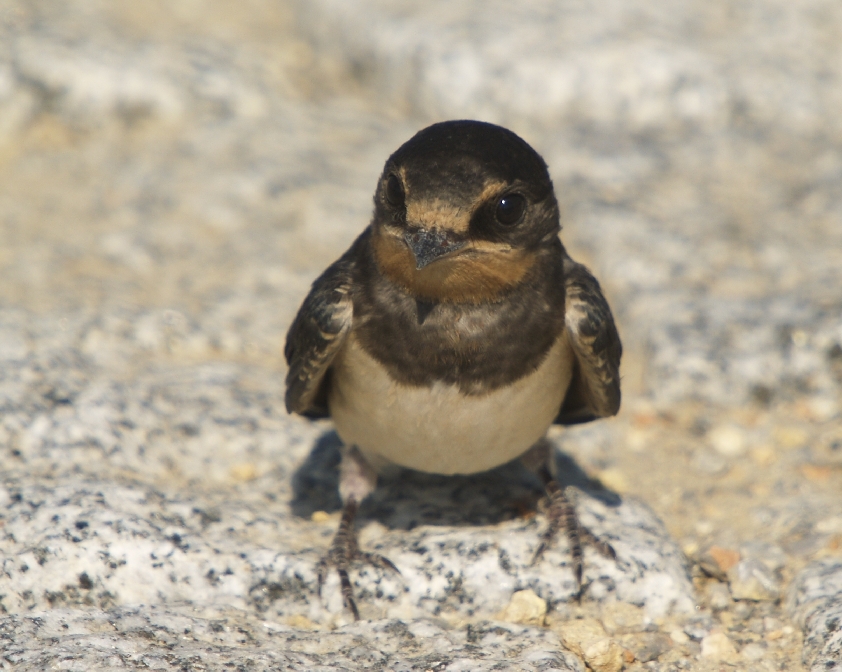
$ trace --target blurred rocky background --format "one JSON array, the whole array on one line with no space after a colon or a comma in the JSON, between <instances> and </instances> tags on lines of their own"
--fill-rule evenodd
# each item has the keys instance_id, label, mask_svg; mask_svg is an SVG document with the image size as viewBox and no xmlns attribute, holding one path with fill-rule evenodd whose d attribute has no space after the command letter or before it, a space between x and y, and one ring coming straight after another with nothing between
<instances>
[{"instance_id":1,"label":"blurred rocky background","mask_svg":"<svg viewBox=\"0 0 842 672\"><path fill-rule=\"evenodd\" d=\"M715 670L726 664L747 670L842 669L842 512L842 5L832 0L617 1L565 1L219 0L133 3L104 0L0 0L0 669L203 669L275 669L550 669ZM625 343L623 411L616 419L554 434L572 482L622 499L583 497L583 512L625 545L631 562L617 570L588 553L590 597L571 603L569 568L527 568L528 549L543 521L527 477L507 474L446 482L405 474L363 511L363 544L383 548L411 579L360 572L364 622L351 624L333 589L317 597L313 567L336 526L335 443L328 424L287 417L282 407L283 335L311 281L368 223L374 186L386 157L421 127L448 118L478 118L511 127L547 159L563 209L563 240L573 256L591 266L608 294ZM563 541L553 562L566 563Z\"/></svg>"}]
</instances>

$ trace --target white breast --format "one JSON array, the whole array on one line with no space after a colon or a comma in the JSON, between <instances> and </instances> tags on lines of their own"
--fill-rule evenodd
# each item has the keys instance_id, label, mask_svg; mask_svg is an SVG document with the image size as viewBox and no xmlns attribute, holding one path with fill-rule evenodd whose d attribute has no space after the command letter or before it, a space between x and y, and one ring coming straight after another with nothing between
<instances>
[{"instance_id":1,"label":"white breast","mask_svg":"<svg viewBox=\"0 0 842 672\"><path fill-rule=\"evenodd\" d=\"M392 380L383 366L364 351L352 335L333 364L333 374L328 402L337 432L345 443L356 445L375 467L386 462L428 472L447 474L480 472L507 462L521 455L545 434L560 408L572 374L573 354L565 333L560 337L536 371L506 387L481 396L464 395L454 386L437 383L432 388L401 385Z\"/></svg>"}]
</instances>

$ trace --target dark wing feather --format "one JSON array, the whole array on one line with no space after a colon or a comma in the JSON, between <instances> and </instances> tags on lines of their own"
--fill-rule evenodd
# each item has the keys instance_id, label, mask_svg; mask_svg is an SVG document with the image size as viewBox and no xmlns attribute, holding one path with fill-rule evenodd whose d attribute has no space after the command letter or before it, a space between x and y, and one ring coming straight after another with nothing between
<instances>
[{"instance_id":1,"label":"dark wing feather","mask_svg":"<svg viewBox=\"0 0 842 672\"><path fill-rule=\"evenodd\" d=\"M329 415L327 404L327 389L330 365L344 342L350 328L353 316L353 304L351 294L354 245L342 258L329 267L313 284L288 332L284 352L289 368L287 376L285 401L288 412L301 414L310 417L325 417Z\"/></svg>"},{"instance_id":2,"label":"dark wing feather","mask_svg":"<svg viewBox=\"0 0 842 672\"><path fill-rule=\"evenodd\" d=\"M566 296L565 301L565 320L571 344L577 359L569 388L555 423L566 425L586 422L602 417L615 415L619 411L621 397L619 368L622 351L622 345L608 304L597 281L584 266L565 256L564 263Z\"/></svg>"}]
</instances>

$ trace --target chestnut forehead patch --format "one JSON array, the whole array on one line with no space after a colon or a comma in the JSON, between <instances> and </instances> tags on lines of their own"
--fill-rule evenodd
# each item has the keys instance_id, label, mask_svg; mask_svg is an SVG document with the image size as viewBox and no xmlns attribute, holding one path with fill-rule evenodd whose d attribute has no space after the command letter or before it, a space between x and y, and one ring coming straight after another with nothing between
<instances>
[{"instance_id":1,"label":"chestnut forehead patch","mask_svg":"<svg viewBox=\"0 0 842 672\"><path fill-rule=\"evenodd\" d=\"M411 227L446 229L458 233L467 233L473 215L481 205L507 187L506 183L499 181L489 181L484 186L473 198L456 202L448 198L432 197L434 198L413 199L411 190L407 195L406 210L406 222Z\"/></svg>"}]
</instances>

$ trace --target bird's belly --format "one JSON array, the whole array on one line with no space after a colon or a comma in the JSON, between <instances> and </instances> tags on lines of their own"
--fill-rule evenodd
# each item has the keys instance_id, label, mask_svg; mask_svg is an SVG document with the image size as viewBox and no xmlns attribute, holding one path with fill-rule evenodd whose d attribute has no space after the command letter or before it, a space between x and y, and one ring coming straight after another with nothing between
<instances>
[{"instance_id":1,"label":"bird's belly","mask_svg":"<svg viewBox=\"0 0 842 672\"><path fill-rule=\"evenodd\" d=\"M574 357L566 335L561 335L537 370L507 386L482 395L466 395L453 385L437 383L430 387L418 387L399 384L392 379L383 365L367 354L352 335L334 363L328 402L338 435L348 445L356 445L374 466L391 463L423 471L442 474L473 473L487 470L518 457L543 436L558 413L571 378Z\"/></svg>"}]
</instances>

